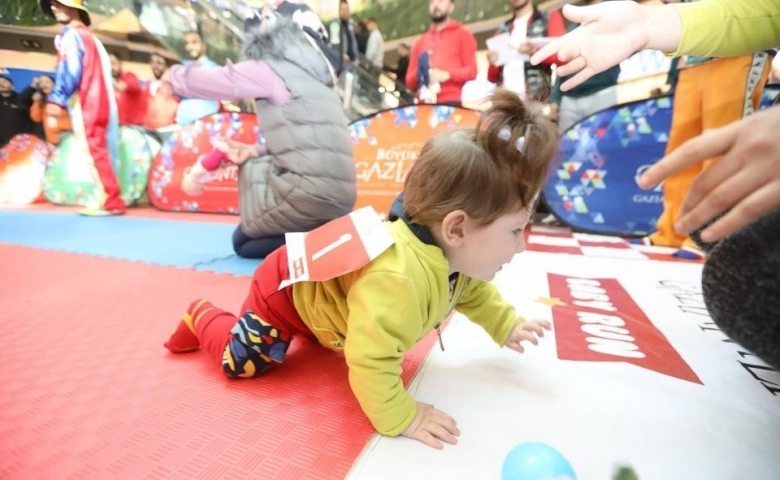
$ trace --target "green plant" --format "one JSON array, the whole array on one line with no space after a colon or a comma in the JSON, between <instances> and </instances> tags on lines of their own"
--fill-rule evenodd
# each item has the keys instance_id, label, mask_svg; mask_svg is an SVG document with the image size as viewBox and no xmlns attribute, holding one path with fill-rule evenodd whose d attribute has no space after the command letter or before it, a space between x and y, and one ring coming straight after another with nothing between
<instances>
[{"instance_id":1,"label":"green plant","mask_svg":"<svg viewBox=\"0 0 780 480\"><path fill-rule=\"evenodd\" d=\"M631 467L623 466L618 467L613 475L613 480L639 480L639 477Z\"/></svg>"},{"instance_id":2,"label":"green plant","mask_svg":"<svg viewBox=\"0 0 780 480\"><path fill-rule=\"evenodd\" d=\"M50 17L42 12L37 1L23 0L5 0L0 3L0 24L6 24L24 26L41 26L55 24L54 19Z\"/></svg>"}]
</instances>

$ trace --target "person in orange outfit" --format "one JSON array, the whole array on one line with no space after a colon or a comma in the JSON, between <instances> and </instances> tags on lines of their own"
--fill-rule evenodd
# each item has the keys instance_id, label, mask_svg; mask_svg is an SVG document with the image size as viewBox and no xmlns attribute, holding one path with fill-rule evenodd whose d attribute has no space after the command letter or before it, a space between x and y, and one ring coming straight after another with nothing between
<instances>
[{"instance_id":1,"label":"person in orange outfit","mask_svg":"<svg viewBox=\"0 0 780 480\"><path fill-rule=\"evenodd\" d=\"M175 124L176 115L179 103L179 98L174 94L170 84L161 80L164 74L168 71L169 65L167 59L157 53L150 56L150 68L155 78L146 83L144 89L147 100L146 113L143 122L143 126L148 130L152 131Z\"/></svg>"},{"instance_id":2,"label":"person in orange outfit","mask_svg":"<svg viewBox=\"0 0 780 480\"><path fill-rule=\"evenodd\" d=\"M71 131L72 127L70 122L70 118L66 109L62 109L59 117L48 117L45 113L48 95L52 92L54 85L54 79L46 74L34 80L33 84L39 91L34 94L32 103L29 112L31 120L36 123L42 124L45 138L49 142L54 145L60 144L60 133L66 131Z\"/></svg>"},{"instance_id":3,"label":"person in orange outfit","mask_svg":"<svg viewBox=\"0 0 780 480\"><path fill-rule=\"evenodd\" d=\"M674 98L672 122L665 157L688 141L699 136L706 130L725 126L755 112L758 108L770 70L770 56L766 51L741 56L721 58L686 57L681 61L680 72ZM642 243L678 248L674 256L692 259L701 258L702 254L692 239L677 232L675 228L683 202L695 178L712 164L715 159L710 159L699 164L693 165L668 178L663 185L663 212L657 222L657 231L644 239Z\"/></svg>"}]
</instances>

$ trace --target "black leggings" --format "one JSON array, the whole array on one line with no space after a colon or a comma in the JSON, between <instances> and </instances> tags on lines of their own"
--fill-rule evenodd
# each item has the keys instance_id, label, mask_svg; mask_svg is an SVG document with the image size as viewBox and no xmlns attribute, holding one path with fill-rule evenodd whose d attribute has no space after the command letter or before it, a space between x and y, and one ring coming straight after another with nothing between
<instances>
[{"instance_id":1,"label":"black leggings","mask_svg":"<svg viewBox=\"0 0 780 480\"><path fill-rule=\"evenodd\" d=\"M285 235L279 235L257 238L253 238L245 234L238 224L232 236L232 241L234 250L237 255L244 258L260 259L264 258L269 254L280 247L285 244Z\"/></svg>"}]
</instances>

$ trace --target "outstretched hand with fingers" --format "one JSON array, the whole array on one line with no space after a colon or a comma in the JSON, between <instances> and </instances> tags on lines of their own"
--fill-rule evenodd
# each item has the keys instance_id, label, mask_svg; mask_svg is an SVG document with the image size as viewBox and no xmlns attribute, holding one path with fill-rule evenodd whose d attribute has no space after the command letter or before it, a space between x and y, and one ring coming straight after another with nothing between
<instances>
[{"instance_id":1,"label":"outstretched hand with fingers","mask_svg":"<svg viewBox=\"0 0 780 480\"><path fill-rule=\"evenodd\" d=\"M643 21L641 7L633 2L608 2L590 6L580 7L569 5L563 6L562 14L572 22L581 24L578 28L544 46L531 57L531 64L537 64L556 53L561 62L567 62L557 68L557 75L564 76L577 73L574 77L561 84L561 91L568 91L598 73L602 72L624 60L634 53L646 47L649 41L645 34L645 30L636 26Z\"/></svg>"},{"instance_id":2,"label":"outstretched hand with fingers","mask_svg":"<svg viewBox=\"0 0 780 480\"><path fill-rule=\"evenodd\" d=\"M418 440L436 449L443 450L443 442L450 444L455 445L460 432L454 419L440 410L435 409L433 405L421 402L417 402L417 413L413 421L401 435Z\"/></svg>"},{"instance_id":3,"label":"outstretched hand with fingers","mask_svg":"<svg viewBox=\"0 0 780 480\"><path fill-rule=\"evenodd\" d=\"M534 345L538 345L538 338L544 337L544 330L550 331L552 328L550 322L543 320L530 320L522 323L516 326L512 331L503 345L520 353L524 353L525 349L521 342L528 341Z\"/></svg>"},{"instance_id":4,"label":"outstretched hand with fingers","mask_svg":"<svg viewBox=\"0 0 780 480\"><path fill-rule=\"evenodd\" d=\"M677 172L710 158L721 157L695 179L681 208L679 220L675 228L680 234L688 234L724 212L728 212L700 233L704 242L714 242L731 234L780 206L780 145L775 134L780 130L780 106L775 106L718 129L709 130L700 136L687 142L647 170L639 179L640 188L650 188Z\"/></svg>"}]
</instances>

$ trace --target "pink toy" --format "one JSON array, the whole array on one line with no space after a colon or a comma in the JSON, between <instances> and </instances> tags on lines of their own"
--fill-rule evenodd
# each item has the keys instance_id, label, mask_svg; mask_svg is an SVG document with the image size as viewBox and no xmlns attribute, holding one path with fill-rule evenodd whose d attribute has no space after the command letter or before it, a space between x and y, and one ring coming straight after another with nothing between
<instances>
[{"instance_id":1,"label":"pink toy","mask_svg":"<svg viewBox=\"0 0 780 480\"><path fill-rule=\"evenodd\" d=\"M213 171L218 169L222 162L228 160L228 154L218 149L215 149L201 157L200 162L204 169L208 171Z\"/></svg>"}]
</instances>

